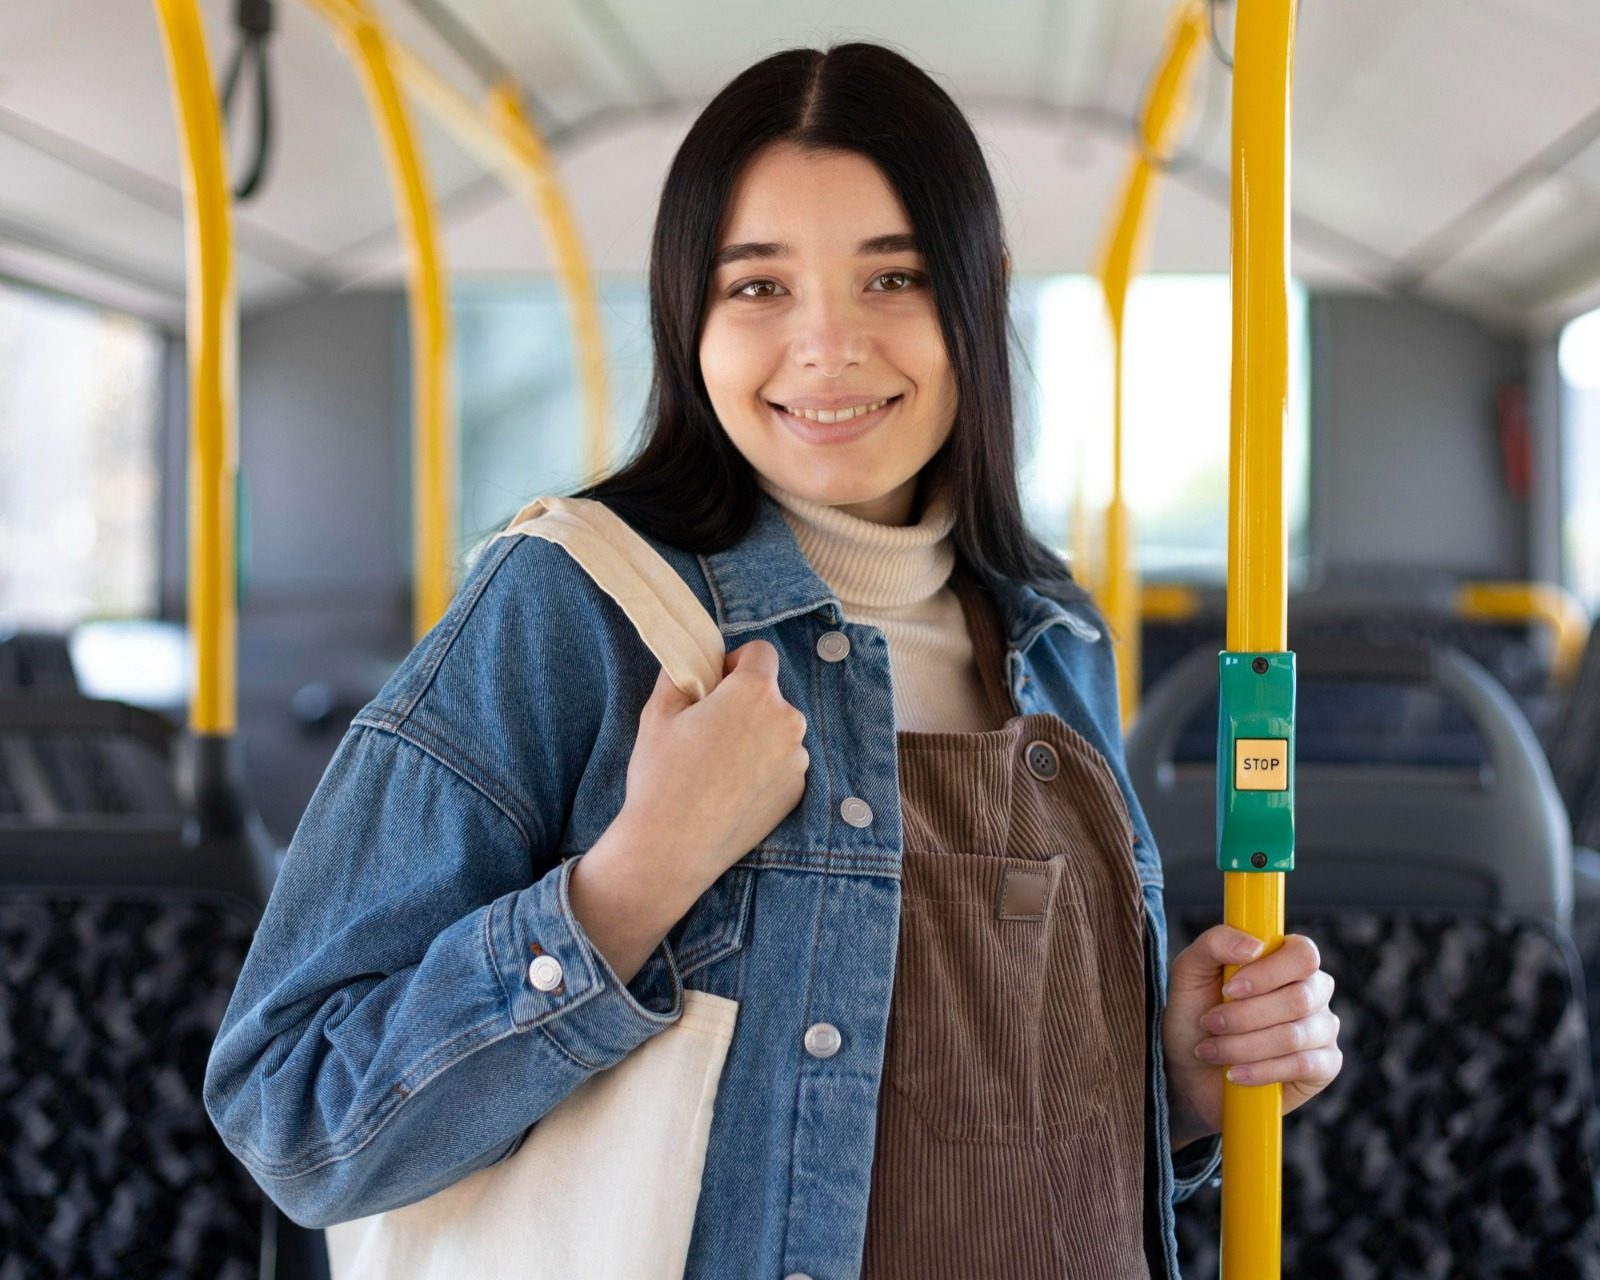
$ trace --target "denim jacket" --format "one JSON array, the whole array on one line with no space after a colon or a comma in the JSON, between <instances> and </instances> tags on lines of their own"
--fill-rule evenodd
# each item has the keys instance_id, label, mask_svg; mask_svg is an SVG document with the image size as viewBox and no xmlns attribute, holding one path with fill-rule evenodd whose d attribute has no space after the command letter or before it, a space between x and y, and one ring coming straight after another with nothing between
<instances>
[{"instance_id":1,"label":"denim jacket","mask_svg":"<svg viewBox=\"0 0 1600 1280\"><path fill-rule=\"evenodd\" d=\"M808 563L775 503L763 492L751 531L731 549L699 557L651 540L714 617L730 648L759 637L777 647L782 695L805 715L809 767L802 801L688 910L629 983L621 982L571 913L568 882L575 863L619 813L640 714L659 667L622 611L557 544L517 535L488 543L446 613L348 729L296 832L210 1057L203 1098L222 1137L290 1218L324 1226L419 1200L514 1152L526 1130L576 1086L676 1020L688 987L742 1002L717 1098L686 1278L856 1280L861 1266L879 1087L898 938L902 836L890 659L881 630L843 620L839 601ZM1008 640L1006 679L1018 713L1055 712L1103 754L1127 802L1144 901L1149 1019L1146 1074L1146 1238L1152 1276L1178 1276L1172 1205L1216 1170L1218 1140L1196 1144L1180 1175L1171 1160L1160 1028L1167 969L1160 861L1123 765L1112 647L1090 605L1070 610L1015 581L989 580ZM819 1060L801 1047L806 1028L822 1020L842 1033L839 1052ZM541 952L559 962L560 984L535 987L528 957ZM815 645L831 629L851 640L845 661L822 661ZM872 820L858 828L839 816L847 796L866 801Z\"/></svg>"}]
</instances>

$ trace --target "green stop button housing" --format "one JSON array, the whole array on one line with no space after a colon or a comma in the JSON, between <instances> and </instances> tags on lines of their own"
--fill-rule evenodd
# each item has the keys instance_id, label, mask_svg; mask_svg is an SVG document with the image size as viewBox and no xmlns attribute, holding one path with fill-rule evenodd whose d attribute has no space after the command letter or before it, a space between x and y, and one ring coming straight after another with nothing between
<instances>
[{"instance_id":1,"label":"green stop button housing","mask_svg":"<svg viewBox=\"0 0 1600 1280\"><path fill-rule=\"evenodd\" d=\"M1295 655L1291 652L1223 652L1219 654L1219 704L1217 775L1217 844L1219 869L1231 872L1285 872L1294 870Z\"/></svg>"}]
</instances>

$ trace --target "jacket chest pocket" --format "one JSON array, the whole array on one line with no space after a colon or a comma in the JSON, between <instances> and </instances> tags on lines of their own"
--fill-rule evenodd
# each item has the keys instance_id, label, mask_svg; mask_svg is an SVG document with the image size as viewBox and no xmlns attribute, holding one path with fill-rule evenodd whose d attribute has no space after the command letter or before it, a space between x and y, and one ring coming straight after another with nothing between
<instances>
[{"instance_id":1,"label":"jacket chest pocket","mask_svg":"<svg viewBox=\"0 0 1600 1280\"><path fill-rule=\"evenodd\" d=\"M687 981L691 975L700 974L700 981L688 984L698 989L713 989L708 980L712 975L700 972L742 951L746 945L749 933L756 873L753 867L735 865L724 872L700 897L667 934L666 940L677 963L681 977ZM736 998L737 982L731 978L732 990L715 992ZM727 986L729 982L717 981L715 987Z\"/></svg>"}]
</instances>

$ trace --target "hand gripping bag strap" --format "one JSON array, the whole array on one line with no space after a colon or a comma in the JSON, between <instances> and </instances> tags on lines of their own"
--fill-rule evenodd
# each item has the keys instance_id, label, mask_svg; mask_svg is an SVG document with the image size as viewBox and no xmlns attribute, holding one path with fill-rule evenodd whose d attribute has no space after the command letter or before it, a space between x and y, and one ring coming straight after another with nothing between
<instances>
[{"instance_id":1,"label":"hand gripping bag strap","mask_svg":"<svg viewBox=\"0 0 1600 1280\"><path fill-rule=\"evenodd\" d=\"M681 1280L686 1263L718 1085L733 1033L739 1002L703 991L685 990L680 1019L577 1087L532 1127L515 1153L417 1203L328 1228L327 1237L334 1280L673 1280ZM720 631L681 578L639 535L597 501L546 497L523 509L502 536L528 535L559 542L622 609L679 688L693 698L704 696L720 679L724 647Z\"/></svg>"}]
</instances>

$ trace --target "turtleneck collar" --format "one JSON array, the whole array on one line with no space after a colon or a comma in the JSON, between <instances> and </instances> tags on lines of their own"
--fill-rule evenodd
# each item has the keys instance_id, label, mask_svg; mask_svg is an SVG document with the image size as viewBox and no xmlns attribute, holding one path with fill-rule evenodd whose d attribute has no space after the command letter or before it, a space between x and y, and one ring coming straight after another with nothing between
<instances>
[{"instance_id":1,"label":"turtleneck collar","mask_svg":"<svg viewBox=\"0 0 1600 1280\"><path fill-rule=\"evenodd\" d=\"M792 493L757 473L758 482L777 504L811 566L839 598L847 613L904 608L926 600L945 586L954 566L955 550L949 537L955 518L946 484L934 484L924 498L922 511L916 523L904 526L883 525Z\"/></svg>"}]
</instances>

